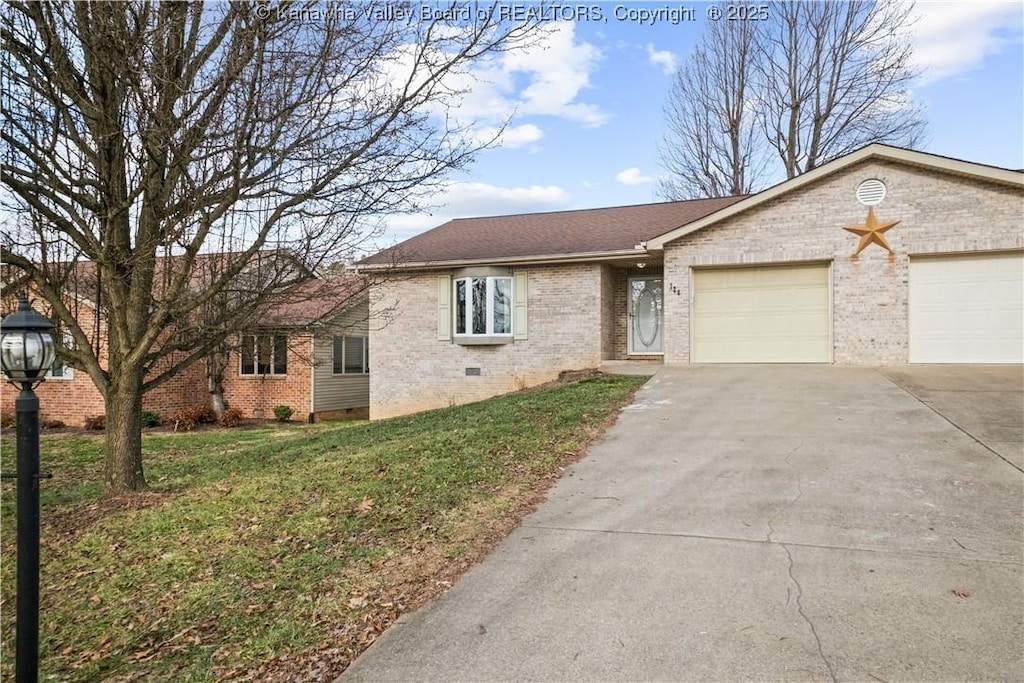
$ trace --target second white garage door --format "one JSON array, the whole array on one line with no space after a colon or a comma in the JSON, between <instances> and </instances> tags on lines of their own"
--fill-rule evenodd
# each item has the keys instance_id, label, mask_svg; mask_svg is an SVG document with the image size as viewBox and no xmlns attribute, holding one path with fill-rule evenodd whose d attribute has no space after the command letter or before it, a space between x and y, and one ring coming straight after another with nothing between
<instances>
[{"instance_id":1,"label":"second white garage door","mask_svg":"<svg viewBox=\"0 0 1024 683\"><path fill-rule=\"evenodd\" d=\"M827 263L806 265L694 270L693 332L693 363L757 362L831 362L829 271Z\"/></svg>"},{"instance_id":2,"label":"second white garage door","mask_svg":"<svg viewBox=\"0 0 1024 683\"><path fill-rule=\"evenodd\" d=\"M964 255L910 259L910 361L916 363L1024 363L1024 254Z\"/></svg>"}]
</instances>

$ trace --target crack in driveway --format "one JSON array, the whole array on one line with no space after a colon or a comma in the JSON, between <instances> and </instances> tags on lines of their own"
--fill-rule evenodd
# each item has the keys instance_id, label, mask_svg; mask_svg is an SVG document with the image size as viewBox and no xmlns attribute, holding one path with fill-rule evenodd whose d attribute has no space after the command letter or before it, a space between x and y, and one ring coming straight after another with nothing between
<instances>
[{"instance_id":1,"label":"crack in driveway","mask_svg":"<svg viewBox=\"0 0 1024 683\"><path fill-rule=\"evenodd\" d=\"M798 613L807 624L814 638L816 645L818 654L825 666L833 683L836 683L838 679L828 658L824 653L821 639L813 622L805 611L802 603L803 591L801 584L796 578L794 574L794 559L791 551L785 543L779 543L786 553L788 560L788 576L796 588L796 597L795 601Z\"/></svg>"},{"instance_id":2,"label":"crack in driveway","mask_svg":"<svg viewBox=\"0 0 1024 683\"><path fill-rule=\"evenodd\" d=\"M775 532L773 525L774 521L782 514L800 500L803 494L801 479L799 471L795 471L795 481L798 493L766 521L768 532L765 539L766 542L771 543L775 542L772 537ZM799 444L788 452L784 459L785 464L791 469L794 469L791 462L791 457L805 445L802 439Z\"/></svg>"},{"instance_id":3,"label":"crack in driveway","mask_svg":"<svg viewBox=\"0 0 1024 683\"><path fill-rule=\"evenodd\" d=\"M799 471L794 471L797 494L766 521L768 532L765 539L767 543L779 545L785 552L788 559L787 573L796 589L795 603L798 613L808 626L815 642L817 651L833 683L837 682L837 678L830 661L824 652L822 642L815 625L805 611L802 603L803 595L803 587L794 575L794 560L792 552L786 543L775 541L773 537L775 530L773 524L776 519L800 500L803 494L801 479ZM803 447L803 440L786 455L784 461L790 469L794 469L790 458ZM787 588L787 604L789 606L792 594L791 589Z\"/></svg>"},{"instance_id":4,"label":"crack in driveway","mask_svg":"<svg viewBox=\"0 0 1024 683\"><path fill-rule=\"evenodd\" d=\"M979 557L956 553L908 550L889 548L806 542L788 541L785 546L877 554L898 557L917 557L961 563L1002 565L1020 568L1021 564L1016 556L1005 559L985 556ZM637 529L619 529L528 523L524 522L520 528L557 532L631 535L717 541L733 543L768 545L784 545L780 541L738 536L678 531L657 531ZM523 536L527 541L533 538Z\"/></svg>"}]
</instances>

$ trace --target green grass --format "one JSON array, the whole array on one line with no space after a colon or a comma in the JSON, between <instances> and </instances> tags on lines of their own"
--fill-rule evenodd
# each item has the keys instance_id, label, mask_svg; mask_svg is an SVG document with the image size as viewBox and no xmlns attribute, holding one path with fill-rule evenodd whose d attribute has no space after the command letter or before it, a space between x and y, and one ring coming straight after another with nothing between
<instances>
[{"instance_id":1,"label":"green grass","mask_svg":"<svg viewBox=\"0 0 1024 683\"><path fill-rule=\"evenodd\" d=\"M55 474L42 485L41 640L42 680L127 680L146 671L151 680L214 681L248 676L262 680L296 678L309 661L326 661L322 674L335 675L399 613L419 604L464 570L502 533L567 459L580 452L643 381L636 378L602 377L570 385L526 391L475 404L374 423L296 426L249 430L222 430L183 435L155 434L143 437L148 480L155 491L125 500L101 500L102 437L91 436L43 436L43 467ZM5 483L0 511L2 535L2 678L13 678L15 498L12 484ZM4 437L0 457L4 471L13 471L13 441Z\"/></svg>"}]
</instances>

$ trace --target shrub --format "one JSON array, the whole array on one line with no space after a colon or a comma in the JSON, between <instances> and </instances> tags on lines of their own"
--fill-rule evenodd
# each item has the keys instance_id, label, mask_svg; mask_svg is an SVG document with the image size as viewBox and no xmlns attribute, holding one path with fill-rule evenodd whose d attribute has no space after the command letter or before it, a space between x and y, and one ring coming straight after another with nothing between
<instances>
[{"instance_id":1,"label":"shrub","mask_svg":"<svg viewBox=\"0 0 1024 683\"><path fill-rule=\"evenodd\" d=\"M242 414L240 410L232 408L226 408L221 414L219 420L220 424L225 427L236 427L242 422Z\"/></svg>"},{"instance_id":2,"label":"shrub","mask_svg":"<svg viewBox=\"0 0 1024 683\"><path fill-rule=\"evenodd\" d=\"M50 429L58 429L63 428L67 425L61 420L57 419L50 419L42 421L42 427Z\"/></svg>"},{"instance_id":3,"label":"shrub","mask_svg":"<svg viewBox=\"0 0 1024 683\"><path fill-rule=\"evenodd\" d=\"M170 418L170 422L174 424L175 430L191 431L201 424L210 424L215 423L217 419L215 414L210 406L203 404L196 404L182 408L178 411Z\"/></svg>"},{"instance_id":4,"label":"shrub","mask_svg":"<svg viewBox=\"0 0 1024 683\"><path fill-rule=\"evenodd\" d=\"M291 417L294 411L290 406L284 405L277 405L272 409L277 420L281 422L287 422Z\"/></svg>"},{"instance_id":5,"label":"shrub","mask_svg":"<svg viewBox=\"0 0 1024 683\"><path fill-rule=\"evenodd\" d=\"M0 411L0 427L7 429L16 428L16 421L17 421L15 412L10 410Z\"/></svg>"},{"instance_id":6,"label":"shrub","mask_svg":"<svg viewBox=\"0 0 1024 683\"><path fill-rule=\"evenodd\" d=\"M158 412L150 411L142 411L141 416L141 423L143 427L153 427L161 425L161 418Z\"/></svg>"},{"instance_id":7,"label":"shrub","mask_svg":"<svg viewBox=\"0 0 1024 683\"><path fill-rule=\"evenodd\" d=\"M105 429L105 425L106 419L104 414L85 418L84 423L84 428L88 430L93 430L100 431Z\"/></svg>"}]
</instances>

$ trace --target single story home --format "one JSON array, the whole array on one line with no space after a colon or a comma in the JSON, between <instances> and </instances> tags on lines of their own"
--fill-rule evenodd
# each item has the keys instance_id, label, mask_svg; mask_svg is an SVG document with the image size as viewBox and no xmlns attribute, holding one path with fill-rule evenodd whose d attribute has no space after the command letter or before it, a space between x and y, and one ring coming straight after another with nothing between
<instances>
[{"instance_id":1,"label":"single story home","mask_svg":"<svg viewBox=\"0 0 1024 683\"><path fill-rule=\"evenodd\" d=\"M323 280L309 280L296 300L283 302L268 312L265 326L240 335L232 346L223 380L224 395L230 406L239 409L247 417L272 417L275 405L287 405L295 411L294 418L313 422L321 420L367 418L369 402L369 306L363 283L359 278L342 277Z\"/></svg>"},{"instance_id":2,"label":"single story home","mask_svg":"<svg viewBox=\"0 0 1024 683\"><path fill-rule=\"evenodd\" d=\"M375 419L476 400L551 380L564 370L600 367L606 361L646 360L681 365L704 363L827 363L870 366L915 363L1023 363L1024 354L1024 173L878 144L873 144L759 193L746 196L587 210L453 220L360 262L360 272L389 272L371 287L371 300L393 312L388 326L368 332L375 366L370 378L370 417Z\"/></svg>"},{"instance_id":3,"label":"single story home","mask_svg":"<svg viewBox=\"0 0 1024 683\"><path fill-rule=\"evenodd\" d=\"M274 305L263 318L263 325L230 338L222 380L223 396L229 407L241 410L243 417L274 418L274 406L287 405L293 409L293 419L306 420L365 418L368 414L369 390L368 300L363 279L346 276L326 279L313 278L300 285L295 297ZM87 418L105 414L104 399L86 372L67 366L59 357L43 383L36 387L43 421L59 421L69 426L82 426ZM194 363L145 394L142 409L156 413L167 422L181 408L212 403L206 361ZM74 304L80 326L96 335L101 364L105 362L105 314L87 294L89 286L79 287ZM6 383L0 391L0 411L13 413L17 390ZM5 288L5 311L14 311L13 288ZM43 316L51 317L47 303L38 297L33 305ZM74 343L66 333L64 344Z\"/></svg>"}]
</instances>

